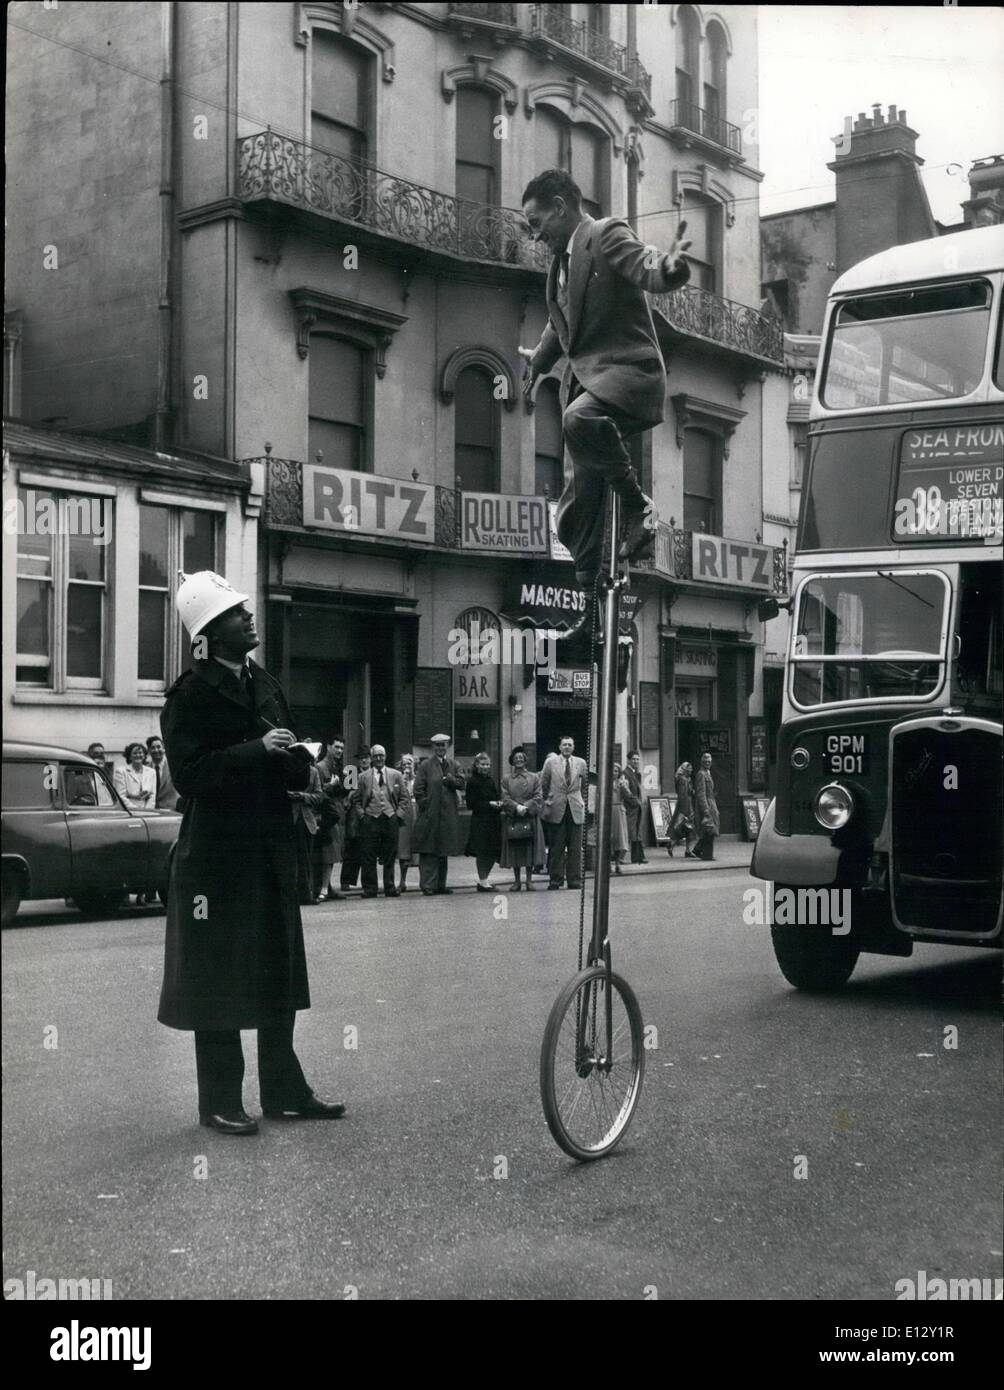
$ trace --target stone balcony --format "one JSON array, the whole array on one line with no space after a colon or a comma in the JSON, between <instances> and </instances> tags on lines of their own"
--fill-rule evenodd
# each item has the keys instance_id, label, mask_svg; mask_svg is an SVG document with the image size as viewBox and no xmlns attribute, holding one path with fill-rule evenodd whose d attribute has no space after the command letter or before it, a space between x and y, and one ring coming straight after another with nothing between
<instances>
[{"instance_id":1,"label":"stone balcony","mask_svg":"<svg viewBox=\"0 0 1004 1390\"><path fill-rule=\"evenodd\" d=\"M594 81L621 92L630 108L651 114L651 76L635 54L586 22L574 20L566 6L554 4L535 4L530 7L530 44L545 58L562 60Z\"/></svg>"},{"instance_id":2,"label":"stone balcony","mask_svg":"<svg viewBox=\"0 0 1004 1390\"><path fill-rule=\"evenodd\" d=\"M716 113L700 107L691 102L676 99L671 103L668 127L670 135L685 147L693 145L708 149L711 153L726 154L732 162L743 160L741 128L723 119Z\"/></svg>"}]
</instances>

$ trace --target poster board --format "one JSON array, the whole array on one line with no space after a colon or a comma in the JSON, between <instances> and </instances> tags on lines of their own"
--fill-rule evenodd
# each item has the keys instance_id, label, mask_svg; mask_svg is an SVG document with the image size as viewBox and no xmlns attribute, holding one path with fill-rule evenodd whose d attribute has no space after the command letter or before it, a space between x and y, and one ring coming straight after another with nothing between
<instances>
[{"instance_id":1,"label":"poster board","mask_svg":"<svg viewBox=\"0 0 1004 1390\"><path fill-rule=\"evenodd\" d=\"M650 797L648 801L653 834L656 843L662 845L668 843L670 838L670 827L676 808L676 797Z\"/></svg>"},{"instance_id":2,"label":"poster board","mask_svg":"<svg viewBox=\"0 0 1004 1390\"><path fill-rule=\"evenodd\" d=\"M428 744L436 733L446 733L452 736L453 726L453 671L449 668L418 668L415 673L414 690L414 742L419 745Z\"/></svg>"},{"instance_id":3,"label":"poster board","mask_svg":"<svg viewBox=\"0 0 1004 1390\"><path fill-rule=\"evenodd\" d=\"M761 717L752 717L749 722L749 786L752 791L763 791L767 785L768 761L768 738L766 720Z\"/></svg>"},{"instance_id":4,"label":"poster board","mask_svg":"<svg viewBox=\"0 0 1004 1390\"><path fill-rule=\"evenodd\" d=\"M757 796L745 796L740 797L742 809L742 822L745 838L751 841L755 841L759 832L761 821L760 805Z\"/></svg>"},{"instance_id":5,"label":"poster board","mask_svg":"<svg viewBox=\"0 0 1004 1390\"><path fill-rule=\"evenodd\" d=\"M640 681L638 687L639 697L640 749L657 749L660 745L660 688L657 682Z\"/></svg>"},{"instance_id":6,"label":"poster board","mask_svg":"<svg viewBox=\"0 0 1004 1390\"><path fill-rule=\"evenodd\" d=\"M758 809L759 807L761 825L764 823L770 803L770 798L765 796L757 797Z\"/></svg>"}]
</instances>

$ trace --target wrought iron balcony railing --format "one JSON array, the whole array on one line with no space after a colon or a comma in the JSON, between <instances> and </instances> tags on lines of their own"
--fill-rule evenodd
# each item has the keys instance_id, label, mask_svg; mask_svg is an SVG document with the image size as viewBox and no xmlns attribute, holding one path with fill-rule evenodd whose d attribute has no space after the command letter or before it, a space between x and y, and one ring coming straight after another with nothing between
<instances>
[{"instance_id":1,"label":"wrought iron balcony railing","mask_svg":"<svg viewBox=\"0 0 1004 1390\"><path fill-rule=\"evenodd\" d=\"M709 291L687 286L678 290L649 296L652 308L660 314L673 329L685 336L700 338L748 357L779 366L783 364L783 326L777 321L748 306L721 297Z\"/></svg>"},{"instance_id":2,"label":"wrought iron balcony railing","mask_svg":"<svg viewBox=\"0 0 1004 1390\"><path fill-rule=\"evenodd\" d=\"M740 127L727 122L714 113L689 102L677 99L671 103L670 126L682 128L697 134L737 155L742 156L742 139Z\"/></svg>"},{"instance_id":3,"label":"wrought iron balcony railing","mask_svg":"<svg viewBox=\"0 0 1004 1390\"><path fill-rule=\"evenodd\" d=\"M530 241L522 214L512 209L480 205L445 194L342 155L316 148L267 129L238 140L238 196L247 201L275 201L347 222L406 243L459 258L545 271L549 258L545 247Z\"/></svg>"},{"instance_id":4,"label":"wrought iron balcony railing","mask_svg":"<svg viewBox=\"0 0 1004 1390\"><path fill-rule=\"evenodd\" d=\"M651 95L651 76L635 56L631 55L627 49L601 32L590 27L586 21L577 21L567 11L567 7L555 4L536 4L531 7L531 34L538 39L552 42L626 80L629 86L640 88L648 99Z\"/></svg>"}]
</instances>

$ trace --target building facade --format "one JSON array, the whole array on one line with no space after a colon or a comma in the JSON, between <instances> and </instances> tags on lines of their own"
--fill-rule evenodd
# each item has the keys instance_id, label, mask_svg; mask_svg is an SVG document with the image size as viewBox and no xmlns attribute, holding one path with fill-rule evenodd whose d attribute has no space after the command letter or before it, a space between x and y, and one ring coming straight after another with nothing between
<instances>
[{"instance_id":1,"label":"building facade","mask_svg":"<svg viewBox=\"0 0 1004 1390\"><path fill-rule=\"evenodd\" d=\"M753 115L757 104L755 7L435 4L64 4L51 13L14 5L14 152L21 157L42 92L58 88L66 99L36 163L19 158L13 274L23 357L22 419L240 463L248 480L262 479L255 589L268 664L285 683L302 732L419 751L445 726L463 760L484 747L498 766L518 744L540 760L566 731L584 748L589 717L588 650L563 647L548 671L524 659L495 667L457 661L456 634L553 630L583 601L550 522L564 475L556 372L523 400L518 345L533 346L544 326L544 261L525 237L518 209L524 184L544 167L569 168L592 215L627 217L644 241L665 248L684 218L692 241L690 286L651 301L669 375L665 422L635 444L635 463L662 516L654 562L636 569L622 636L626 653L616 739L641 750L652 790L670 789L677 761L712 750L721 775L724 829L736 826L736 795L762 776L749 722L762 714L760 597L784 585L783 559L764 539L761 459L765 381L784 367L780 325L759 311L761 271ZM57 247L74 285L58 295L40 267L39 236Z\"/></svg>"}]
</instances>

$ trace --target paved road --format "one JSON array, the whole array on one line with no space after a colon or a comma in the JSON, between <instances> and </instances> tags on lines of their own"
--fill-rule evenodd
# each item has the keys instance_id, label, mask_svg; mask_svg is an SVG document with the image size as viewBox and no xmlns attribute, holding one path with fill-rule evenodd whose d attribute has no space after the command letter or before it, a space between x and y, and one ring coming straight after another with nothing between
<instances>
[{"instance_id":1,"label":"paved road","mask_svg":"<svg viewBox=\"0 0 1004 1390\"><path fill-rule=\"evenodd\" d=\"M509 920L495 920L496 900L488 895L343 903L305 909L314 1008L298 1021L298 1048L319 1095L347 1100L351 1114L336 1124L265 1125L257 1139L224 1140L196 1126L192 1039L155 1024L164 920L152 912L102 924L38 913L4 934L5 1276L104 1277L118 1298L335 1298L354 1287L360 1298L640 1298L757 1299L893 1298L895 1280L924 1271L958 1277L1001 1275L997 1012L999 956L930 946L908 961L866 956L842 997L820 1000L792 992L775 969L765 931L742 924L743 869L618 880L613 889L616 959L658 1030L636 1121L620 1149L604 1162L578 1167L557 1150L542 1119L537 1082L538 1048L550 1003L574 965L577 903L572 893L505 898ZM249 1035L248 1108L257 1097ZM946 1025L959 1028L957 1050L942 1047ZM343 1048L344 1029L358 1029L358 1048ZM58 1050L42 1046L48 1027L58 1028ZM792 1176L798 1154L808 1159L807 1178Z\"/></svg>"}]
</instances>

